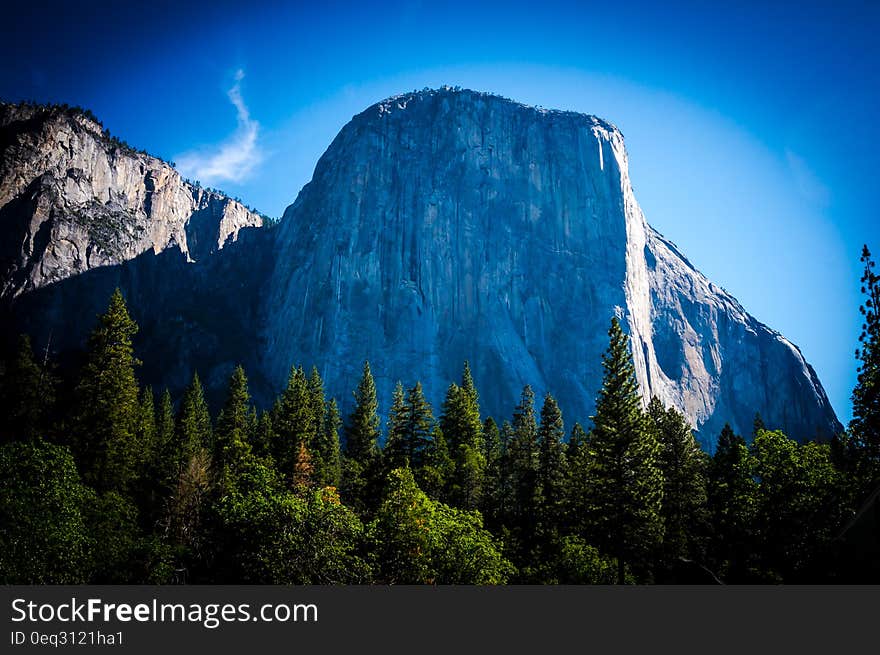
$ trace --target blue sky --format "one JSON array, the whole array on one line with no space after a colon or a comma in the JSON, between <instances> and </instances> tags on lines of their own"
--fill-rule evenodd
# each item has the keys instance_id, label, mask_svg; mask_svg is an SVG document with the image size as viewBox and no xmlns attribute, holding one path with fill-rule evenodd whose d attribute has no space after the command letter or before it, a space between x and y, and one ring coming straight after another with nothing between
<instances>
[{"instance_id":1,"label":"blue sky","mask_svg":"<svg viewBox=\"0 0 880 655\"><path fill-rule=\"evenodd\" d=\"M396 2L366 3L216 2L58 3L35 0L18 9L5 9L0 44L0 98L77 103L92 109L113 133L166 159L269 214L279 216L309 178L318 158L350 117L383 97L425 86L456 85L491 91L528 103L596 114L616 124L626 137L635 192L651 224L673 240L706 275L735 295L748 311L798 344L816 369L842 421L849 420L859 322L859 252L864 242L880 253L880 229L874 197L880 161L878 120L880 4L873 2L728 3L664 2Z\"/></svg>"}]
</instances>

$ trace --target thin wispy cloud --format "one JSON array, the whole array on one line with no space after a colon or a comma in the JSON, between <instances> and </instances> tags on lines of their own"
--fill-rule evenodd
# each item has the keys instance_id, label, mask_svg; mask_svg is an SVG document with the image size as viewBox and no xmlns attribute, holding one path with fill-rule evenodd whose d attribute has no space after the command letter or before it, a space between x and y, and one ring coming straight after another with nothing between
<instances>
[{"instance_id":1,"label":"thin wispy cloud","mask_svg":"<svg viewBox=\"0 0 880 655\"><path fill-rule=\"evenodd\" d=\"M189 151L175 157L180 173L186 177L199 180L209 185L221 182L240 182L248 176L262 159L262 152L258 143L260 124L252 118L241 94L241 82L244 77L244 70L238 70L235 75L235 83L227 93L229 100L236 109L238 125L234 133L221 143Z\"/></svg>"}]
</instances>

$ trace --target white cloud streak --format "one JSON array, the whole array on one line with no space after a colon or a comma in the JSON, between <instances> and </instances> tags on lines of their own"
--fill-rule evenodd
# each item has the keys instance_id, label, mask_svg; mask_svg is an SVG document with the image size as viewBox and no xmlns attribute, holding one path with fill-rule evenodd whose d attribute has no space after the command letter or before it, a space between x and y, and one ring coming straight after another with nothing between
<instances>
[{"instance_id":1,"label":"white cloud streak","mask_svg":"<svg viewBox=\"0 0 880 655\"><path fill-rule=\"evenodd\" d=\"M221 143L185 152L175 157L178 169L183 176L211 185L221 182L239 182L246 178L262 160L262 153L258 144L260 124L251 118L241 93L241 81L244 77L244 70L238 70L235 75L235 83L226 94L237 111L237 128L233 134Z\"/></svg>"}]
</instances>

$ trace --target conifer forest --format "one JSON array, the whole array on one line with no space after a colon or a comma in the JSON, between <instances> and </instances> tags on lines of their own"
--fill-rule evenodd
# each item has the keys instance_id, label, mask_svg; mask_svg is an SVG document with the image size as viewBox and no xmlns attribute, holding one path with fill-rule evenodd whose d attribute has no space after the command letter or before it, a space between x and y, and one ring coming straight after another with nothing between
<instances>
[{"instance_id":1,"label":"conifer forest","mask_svg":"<svg viewBox=\"0 0 880 655\"><path fill-rule=\"evenodd\" d=\"M383 362L364 362L352 403L327 398L318 370L293 363L287 384L270 407L256 407L249 395L247 373L240 365L231 372L223 406L210 408L196 370L182 398L139 384L138 368L151 353L134 351L137 328L118 289L97 319L77 371L61 373L48 351L35 351L26 334L0 364L0 583L15 584L143 583L350 584L705 584L860 583L880 581L877 533L880 460L880 282L867 246L862 255L863 330L854 365L860 367L848 429L827 442L783 433L755 416L753 434L740 435L725 427L711 456L699 447L686 417L655 399L645 404L638 390L627 337L617 319L610 317L602 380L590 424L569 423L553 396L536 397L528 385L508 416L483 416L478 388L465 361L459 379L450 383L441 407L431 407L416 377L398 382L389 407L378 407L374 376Z\"/></svg>"}]
</instances>

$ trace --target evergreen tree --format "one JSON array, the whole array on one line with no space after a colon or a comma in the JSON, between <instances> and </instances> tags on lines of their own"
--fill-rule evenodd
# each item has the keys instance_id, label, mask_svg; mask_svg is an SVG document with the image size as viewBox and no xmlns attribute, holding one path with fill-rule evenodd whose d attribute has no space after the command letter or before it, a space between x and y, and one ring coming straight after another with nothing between
<instances>
[{"instance_id":1,"label":"evergreen tree","mask_svg":"<svg viewBox=\"0 0 880 655\"><path fill-rule=\"evenodd\" d=\"M335 398L327 402L321 430L316 448L321 464L321 469L316 472L316 481L321 486L339 487L341 471L339 432L341 421L337 404Z\"/></svg>"},{"instance_id":2,"label":"evergreen tree","mask_svg":"<svg viewBox=\"0 0 880 655\"><path fill-rule=\"evenodd\" d=\"M659 464L659 445L652 431L646 428L627 336L615 316L609 330L610 343L602 359L604 374L593 417L594 427L589 443L591 453L590 482L590 505L595 538L602 549L617 558L619 583L625 583L627 563L642 568L645 558L658 544L662 537L661 510L663 479Z\"/></svg>"},{"instance_id":3,"label":"evergreen tree","mask_svg":"<svg viewBox=\"0 0 880 655\"><path fill-rule=\"evenodd\" d=\"M567 477L566 457L563 442L565 434L562 413L552 394L546 393L541 411L541 419L538 431L538 447L539 451L537 476L538 496L538 523L543 533L555 532L561 523L564 505Z\"/></svg>"},{"instance_id":4,"label":"evergreen tree","mask_svg":"<svg viewBox=\"0 0 880 655\"><path fill-rule=\"evenodd\" d=\"M407 391L405 421L402 441L404 455L411 467L416 472L425 466L428 449L431 443L434 426L433 410L425 397L420 382L416 382L414 386Z\"/></svg>"},{"instance_id":5,"label":"evergreen tree","mask_svg":"<svg viewBox=\"0 0 880 655\"><path fill-rule=\"evenodd\" d=\"M255 456L264 459L271 458L273 447L277 442L277 436L274 431L272 420L272 414L268 411L263 411L258 413L258 417L254 434L251 440L252 451Z\"/></svg>"},{"instance_id":6,"label":"evergreen tree","mask_svg":"<svg viewBox=\"0 0 880 655\"><path fill-rule=\"evenodd\" d=\"M140 413L137 428L137 447L141 458L141 462L145 467L149 467L156 456L158 451L158 436L156 418L155 398L151 386L146 386L141 390L139 403ZM149 475L153 472L146 468L139 473L143 476Z\"/></svg>"},{"instance_id":7,"label":"evergreen tree","mask_svg":"<svg viewBox=\"0 0 880 655\"><path fill-rule=\"evenodd\" d=\"M241 468L252 456L249 437L253 419L253 413L250 403L247 379L243 368L239 365L234 369L229 381L226 401L218 418L215 434L212 460L214 469L217 476L220 489L225 491L233 488Z\"/></svg>"},{"instance_id":8,"label":"evergreen tree","mask_svg":"<svg viewBox=\"0 0 880 655\"><path fill-rule=\"evenodd\" d=\"M488 417L483 424L484 446L484 458L486 463L482 499L480 510L486 518L487 526L496 529L501 520L499 509L501 503L503 452L500 431L497 424L492 417Z\"/></svg>"},{"instance_id":9,"label":"evergreen tree","mask_svg":"<svg viewBox=\"0 0 880 655\"><path fill-rule=\"evenodd\" d=\"M398 380L392 395L392 401L387 420L387 436L383 454L383 462L389 473L394 469L409 466L405 440L406 427L408 422L405 394L402 383Z\"/></svg>"},{"instance_id":10,"label":"evergreen tree","mask_svg":"<svg viewBox=\"0 0 880 655\"><path fill-rule=\"evenodd\" d=\"M315 433L316 419L313 408L313 395L302 367L292 367L290 373L287 386L281 397L272 421L276 442L274 453L278 469L288 482L292 483L295 468L301 444L308 449L311 445L312 438Z\"/></svg>"},{"instance_id":11,"label":"evergreen tree","mask_svg":"<svg viewBox=\"0 0 880 655\"><path fill-rule=\"evenodd\" d=\"M355 406L345 428L345 455L342 461L342 472L341 497L362 517L376 508L380 481L381 462L378 449L379 431L378 405L375 385L370 368L369 363L365 361L361 378L354 394Z\"/></svg>"},{"instance_id":12,"label":"evergreen tree","mask_svg":"<svg viewBox=\"0 0 880 655\"><path fill-rule=\"evenodd\" d=\"M159 403L156 407L155 426L156 424L156 442L158 447L172 446L175 441L176 424L174 415L173 402L170 392L166 387L160 397Z\"/></svg>"},{"instance_id":13,"label":"evergreen tree","mask_svg":"<svg viewBox=\"0 0 880 655\"><path fill-rule=\"evenodd\" d=\"M661 514L664 526L664 537L661 553L661 558L671 581L675 581L675 570L687 561L702 561L704 554L704 538L707 524L706 458L696 441L687 419L673 408L666 409L658 397L653 397L647 409L648 421L660 444L660 456L659 461L664 481Z\"/></svg>"},{"instance_id":14,"label":"evergreen tree","mask_svg":"<svg viewBox=\"0 0 880 655\"><path fill-rule=\"evenodd\" d=\"M197 372L193 376L193 377L182 398L178 421L178 437L181 448L181 461L187 461L200 448L210 449L212 445L212 423L207 403L204 394L204 390Z\"/></svg>"},{"instance_id":15,"label":"evergreen tree","mask_svg":"<svg viewBox=\"0 0 880 655\"><path fill-rule=\"evenodd\" d=\"M311 481L320 486L325 478L325 471L327 467L332 465L332 462L324 462L325 450L322 446L324 429L324 422L327 409L323 381L316 367L313 366L308 379L307 384L309 403L312 418L311 427L306 439L305 444L310 455L313 468Z\"/></svg>"},{"instance_id":16,"label":"evergreen tree","mask_svg":"<svg viewBox=\"0 0 880 655\"><path fill-rule=\"evenodd\" d=\"M709 515L713 533L710 548L710 563L722 578L731 583L749 581L754 549L753 534L757 497L757 485L754 475L754 462L744 439L734 433L729 424L725 424L718 441L715 452L709 465L707 496Z\"/></svg>"},{"instance_id":17,"label":"evergreen tree","mask_svg":"<svg viewBox=\"0 0 880 655\"><path fill-rule=\"evenodd\" d=\"M857 382L852 394L853 416L849 426L856 455L858 475L862 482L862 497L872 492L880 483L880 276L874 272L875 263L866 244L860 257L864 266L861 291L866 297L864 302L859 308L864 320L859 338L860 346L855 355L859 363Z\"/></svg>"},{"instance_id":18,"label":"evergreen tree","mask_svg":"<svg viewBox=\"0 0 880 655\"><path fill-rule=\"evenodd\" d=\"M573 458L582 446L586 445L587 439L587 435L580 423L576 422L573 426L570 434L566 449L567 454L570 459Z\"/></svg>"},{"instance_id":19,"label":"evergreen tree","mask_svg":"<svg viewBox=\"0 0 880 655\"><path fill-rule=\"evenodd\" d=\"M379 433L379 419L377 413L378 406L375 385L368 361L365 362L361 379L354 394L355 406L345 430L346 437L345 450L346 457L362 464L370 463L375 459L378 447Z\"/></svg>"},{"instance_id":20,"label":"evergreen tree","mask_svg":"<svg viewBox=\"0 0 880 655\"><path fill-rule=\"evenodd\" d=\"M446 439L455 465L450 485L450 504L467 509L476 509L479 505L484 480L486 463L483 451L483 427L480 415L478 396L470 371L469 364L465 361L461 387L453 383L448 389L440 422L440 426Z\"/></svg>"},{"instance_id":21,"label":"evergreen tree","mask_svg":"<svg viewBox=\"0 0 880 655\"><path fill-rule=\"evenodd\" d=\"M432 432L431 439L426 451L423 465L414 471L418 485L432 500L446 501L448 497L449 482L454 472L454 462L451 457L445 437L439 426L435 425Z\"/></svg>"},{"instance_id":22,"label":"evergreen tree","mask_svg":"<svg viewBox=\"0 0 880 655\"><path fill-rule=\"evenodd\" d=\"M32 351L30 338L26 335L20 335L17 352L0 378L0 404L5 409L0 415L0 443L13 440L32 440L46 435L48 429L55 398L55 388L58 382L48 367L48 362L44 361L42 365L36 362Z\"/></svg>"},{"instance_id":23,"label":"evergreen tree","mask_svg":"<svg viewBox=\"0 0 880 655\"><path fill-rule=\"evenodd\" d=\"M565 528L582 535L592 534L593 530L590 522L591 516L591 481L592 455L588 446L588 436L580 424L575 423L570 434L566 452L568 465L567 469L568 473L565 514Z\"/></svg>"},{"instance_id":24,"label":"evergreen tree","mask_svg":"<svg viewBox=\"0 0 880 655\"><path fill-rule=\"evenodd\" d=\"M513 548L519 552L519 565L526 556L528 543L535 531L537 518L538 492L537 482L538 464L538 438L534 407L534 395L530 386L526 385L523 390L520 402L515 409L512 425L512 433L507 447L510 479L510 505L506 522L513 533Z\"/></svg>"},{"instance_id":25,"label":"evergreen tree","mask_svg":"<svg viewBox=\"0 0 880 655\"><path fill-rule=\"evenodd\" d=\"M760 413L756 411L753 421L753 431L752 436L755 437L761 431L766 429L764 421Z\"/></svg>"},{"instance_id":26,"label":"evergreen tree","mask_svg":"<svg viewBox=\"0 0 880 655\"><path fill-rule=\"evenodd\" d=\"M137 433L140 410L135 369L140 363L133 355L132 338L139 328L129 315L121 292L117 288L112 295L107 311L100 318L90 337L88 357L75 391L77 414L75 422L77 460L82 468L84 480L100 491L117 490L126 491L136 472L138 457Z\"/></svg>"}]
</instances>

